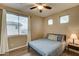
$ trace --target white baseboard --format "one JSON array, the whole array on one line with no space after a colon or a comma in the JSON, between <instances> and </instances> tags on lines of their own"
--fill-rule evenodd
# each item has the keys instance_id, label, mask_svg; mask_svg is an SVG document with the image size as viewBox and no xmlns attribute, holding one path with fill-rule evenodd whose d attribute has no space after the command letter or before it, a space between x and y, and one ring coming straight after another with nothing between
<instances>
[{"instance_id":1,"label":"white baseboard","mask_svg":"<svg viewBox=\"0 0 79 59\"><path fill-rule=\"evenodd\" d=\"M25 47L27 45L22 45L24 46L21 46L11 49L8 50L11 51L21 48Z\"/></svg>"}]
</instances>

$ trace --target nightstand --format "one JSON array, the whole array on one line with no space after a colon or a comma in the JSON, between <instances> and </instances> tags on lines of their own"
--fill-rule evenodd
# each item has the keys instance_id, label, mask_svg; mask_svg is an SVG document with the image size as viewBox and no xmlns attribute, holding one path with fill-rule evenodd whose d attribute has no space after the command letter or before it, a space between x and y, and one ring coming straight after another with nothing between
<instances>
[{"instance_id":1,"label":"nightstand","mask_svg":"<svg viewBox=\"0 0 79 59\"><path fill-rule=\"evenodd\" d=\"M66 50L67 49L73 52L79 53L79 45L77 44L69 44L66 46Z\"/></svg>"}]
</instances>

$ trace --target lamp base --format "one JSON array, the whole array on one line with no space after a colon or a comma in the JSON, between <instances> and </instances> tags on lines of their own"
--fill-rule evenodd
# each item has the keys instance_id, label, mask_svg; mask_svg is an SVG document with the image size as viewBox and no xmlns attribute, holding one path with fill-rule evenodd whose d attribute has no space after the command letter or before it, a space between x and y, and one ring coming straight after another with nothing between
<instances>
[{"instance_id":1,"label":"lamp base","mask_svg":"<svg viewBox=\"0 0 79 59\"><path fill-rule=\"evenodd\" d=\"M74 43L74 38L73 40L73 45Z\"/></svg>"}]
</instances>

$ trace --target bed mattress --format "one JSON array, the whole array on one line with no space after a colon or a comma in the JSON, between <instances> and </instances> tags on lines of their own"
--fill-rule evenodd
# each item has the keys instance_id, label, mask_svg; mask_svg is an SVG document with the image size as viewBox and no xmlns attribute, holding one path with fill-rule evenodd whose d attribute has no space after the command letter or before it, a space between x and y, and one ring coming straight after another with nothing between
<instances>
[{"instance_id":1,"label":"bed mattress","mask_svg":"<svg viewBox=\"0 0 79 59\"><path fill-rule=\"evenodd\" d=\"M44 56L59 55L61 52L62 54L63 49L64 51L64 46L61 42L57 41L53 41L48 39L41 39L37 40L29 42L29 46L31 47L41 55Z\"/></svg>"}]
</instances>

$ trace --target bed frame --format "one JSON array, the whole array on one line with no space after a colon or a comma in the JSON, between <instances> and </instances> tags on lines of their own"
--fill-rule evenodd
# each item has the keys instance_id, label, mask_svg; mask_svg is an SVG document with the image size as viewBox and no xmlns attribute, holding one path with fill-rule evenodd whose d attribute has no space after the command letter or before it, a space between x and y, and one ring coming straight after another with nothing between
<instances>
[{"instance_id":1,"label":"bed frame","mask_svg":"<svg viewBox=\"0 0 79 59\"><path fill-rule=\"evenodd\" d=\"M60 34L48 33L46 37L47 39L49 35L51 35L62 36L64 41L66 41L66 35L64 34Z\"/></svg>"},{"instance_id":2,"label":"bed frame","mask_svg":"<svg viewBox=\"0 0 79 59\"><path fill-rule=\"evenodd\" d=\"M60 34L48 33L46 37L47 39L49 35L53 35L62 36L64 41L66 41L66 35L62 34ZM37 54L38 52L32 48L29 44L28 42L28 52L30 52L30 49L33 49ZM40 53L39 55L41 56Z\"/></svg>"}]
</instances>

